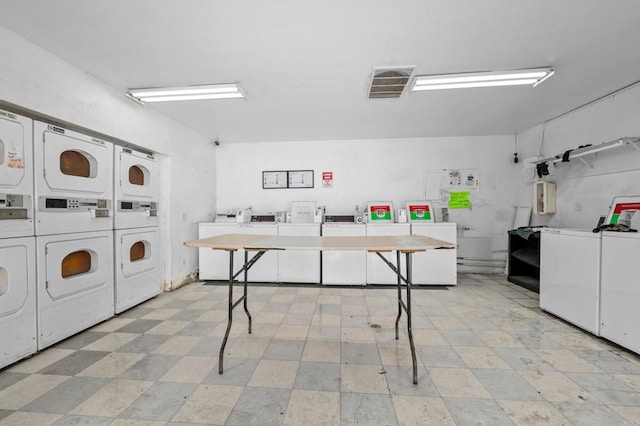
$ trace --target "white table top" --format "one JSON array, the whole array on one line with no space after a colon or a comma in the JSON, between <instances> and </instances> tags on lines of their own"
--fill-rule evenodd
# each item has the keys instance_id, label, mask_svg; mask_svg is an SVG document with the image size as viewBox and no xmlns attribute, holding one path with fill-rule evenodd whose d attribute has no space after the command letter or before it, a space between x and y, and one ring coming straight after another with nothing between
<instances>
[{"instance_id":1,"label":"white table top","mask_svg":"<svg viewBox=\"0 0 640 426\"><path fill-rule=\"evenodd\" d=\"M234 251L240 249L261 251L272 250L319 250L324 251L347 250L353 250L377 252L396 251L410 252L437 249L451 249L456 248L455 244L425 236L341 236L327 236L323 237L309 236L273 236L238 234L226 234L193 241L185 242L185 246L209 248L216 250Z\"/></svg>"}]
</instances>

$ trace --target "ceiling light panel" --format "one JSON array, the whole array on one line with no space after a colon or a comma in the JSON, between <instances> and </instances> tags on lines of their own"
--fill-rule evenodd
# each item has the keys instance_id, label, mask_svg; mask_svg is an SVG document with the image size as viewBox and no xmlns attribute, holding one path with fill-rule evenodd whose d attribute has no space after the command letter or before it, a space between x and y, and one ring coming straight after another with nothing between
<instances>
[{"instance_id":1,"label":"ceiling light panel","mask_svg":"<svg viewBox=\"0 0 640 426\"><path fill-rule=\"evenodd\" d=\"M531 85L535 87L553 75L554 71L550 68L538 68L534 69L517 70L498 72L488 72L466 73L436 75L416 76L412 89L412 91L441 90L447 89L468 88L525 85Z\"/></svg>"},{"instance_id":2,"label":"ceiling light panel","mask_svg":"<svg viewBox=\"0 0 640 426\"><path fill-rule=\"evenodd\" d=\"M131 89L127 92L127 96L139 102L145 103L148 102L166 102L196 100L221 99L244 98L245 94L240 85L236 83L230 84L202 85L195 86L160 88L151 88Z\"/></svg>"}]
</instances>

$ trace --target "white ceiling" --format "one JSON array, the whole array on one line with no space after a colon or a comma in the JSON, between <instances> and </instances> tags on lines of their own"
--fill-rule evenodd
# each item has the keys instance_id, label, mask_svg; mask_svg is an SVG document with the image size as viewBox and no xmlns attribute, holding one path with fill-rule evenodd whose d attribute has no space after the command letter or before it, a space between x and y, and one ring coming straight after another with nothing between
<instances>
[{"instance_id":1,"label":"white ceiling","mask_svg":"<svg viewBox=\"0 0 640 426\"><path fill-rule=\"evenodd\" d=\"M635 0L439 0L268 0L221 1L205 0L0 0L0 24L100 79L123 93L129 88L239 82L246 91L247 100L218 100L146 105L212 139L228 142L347 139L512 134L529 128L640 79L640 2ZM415 65L417 75L553 66L557 74L537 88L523 87L484 88L471 90L404 93L400 99L366 99L368 85L373 67Z\"/></svg>"}]
</instances>

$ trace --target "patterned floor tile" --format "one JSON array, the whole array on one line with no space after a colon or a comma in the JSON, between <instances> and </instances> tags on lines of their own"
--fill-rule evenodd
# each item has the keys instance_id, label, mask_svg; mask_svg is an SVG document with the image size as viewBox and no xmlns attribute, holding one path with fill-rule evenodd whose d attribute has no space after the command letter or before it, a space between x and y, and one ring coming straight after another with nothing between
<instances>
[{"instance_id":1,"label":"patterned floor tile","mask_svg":"<svg viewBox=\"0 0 640 426\"><path fill-rule=\"evenodd\" d=\"M0 372L0 425L17 424L181 426L199 424L256 425L269 424L477 424L640 424L640 357L539 310L537 294L507 282L503 275L461 274L456 287L416 287L413 291L413 335L416 345L418 386L414 384L406 314L402 315L396 340L397 289L392 287L357 287L262 285L249 285L249 305L253 318L253 333L249 334L247 317L240 307L236 312L225 351L224 374L218 374L219 351L227 326L227 284L193 283L139 305Z\"/></svg>"}]
</instances>

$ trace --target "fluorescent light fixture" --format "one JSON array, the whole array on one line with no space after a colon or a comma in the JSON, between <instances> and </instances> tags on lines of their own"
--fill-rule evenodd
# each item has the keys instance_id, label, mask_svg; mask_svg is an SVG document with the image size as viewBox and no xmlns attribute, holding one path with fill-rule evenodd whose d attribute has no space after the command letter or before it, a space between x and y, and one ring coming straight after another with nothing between
<instances>
[{"instance_id":1,"label":"fluorescent light fixture","mask_svg":"<svg viewBox=\"0 0 640 426\"><path fill-rule=\"evenodd\" d=\"M488 87L499 86L530 85L535 87L553 75L554 71L550 68L540 68L536 69L529 69L500 72L482 72L418 76L414 79L413 91L436 90L464 88Z\"/></svg>"},{"instance_id":2,"label":"fluorescent light fixture","mask_svg":"<svg viewBox=\"0 0 640 426\"><path fill-rule=\"evenodd\" d=\"M245 96L243 91L239 84L234 83L232 84L202 85L170 88L153 88L131 89L127 92L127 96L141 103L154 102L163 102L212 99L244 98Z\"/></svg>"}]
</instances>

